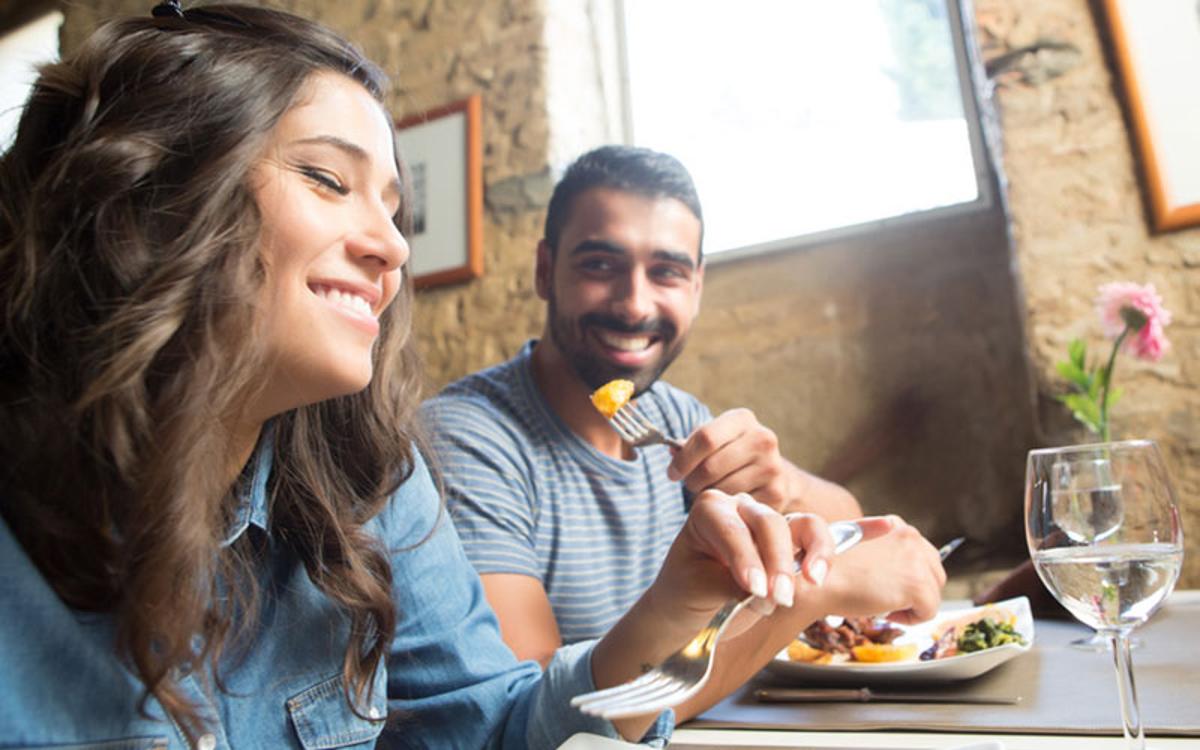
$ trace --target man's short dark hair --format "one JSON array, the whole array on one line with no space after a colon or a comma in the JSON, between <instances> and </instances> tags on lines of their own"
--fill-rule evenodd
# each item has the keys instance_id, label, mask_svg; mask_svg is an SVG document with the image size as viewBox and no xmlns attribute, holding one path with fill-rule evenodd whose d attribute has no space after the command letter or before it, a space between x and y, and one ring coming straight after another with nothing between
<instances>
[{"instance_id":1,"label":"man's short dark hair","mask_svg":"<svg viewBox=\"0 0 1200 750\"><path fill-rule=\"evenodd\" d=\"M549 203L544 230L544 239L555 254L562 230L568 219L575 197L592 188L605 188L632 193L651 198L673 198L679 200L694 214L701 224L701 240L697 262L703 259L703 217L699 198L690 174L679 160L670 155L645 148L619 145L606 145L585 153L572 163L556 186Z\"/></svg>"}]
</instances>

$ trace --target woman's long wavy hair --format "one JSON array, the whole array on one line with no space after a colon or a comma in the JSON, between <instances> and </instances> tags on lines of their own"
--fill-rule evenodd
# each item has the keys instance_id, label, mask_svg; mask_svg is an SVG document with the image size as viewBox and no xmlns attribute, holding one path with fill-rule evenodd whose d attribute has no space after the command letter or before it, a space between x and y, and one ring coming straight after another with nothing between
<instances>
[{"instance_id":1,"label":"woman's long wavy hair","mask_svg":"<svg viewBox=\"0 0 1200 750\"><path fill-rule=\"evenodd\" d=\"M65 603L80 610L112 612L117 624L117 650L169 714L193 737L207 721L179 688L173 668L186 666L219 675L218 660L254 613L254 541L223 545L238 508L228 426L258 390L266 356L254 334L265 271L258 252L260 217L247 182L273 128L317 71L335 71L354 79L381 102L386 86L382 73L344 40L316 24L282 12L230 5L188 10L182 18L130 18L107 23L67 60L43 68L10 149L0 161L0 510L23 547ZM362 706L397 620L387 557L363 527L413 469L414 419L419 376L410 332L411 288L408 282L381 321L373 381L364 392L291 411L274 419L274 469L269 487L271 534L297 553L314 583L346 613L350 631L343 671L348 701Z\"/></svg>"}]
</instances>

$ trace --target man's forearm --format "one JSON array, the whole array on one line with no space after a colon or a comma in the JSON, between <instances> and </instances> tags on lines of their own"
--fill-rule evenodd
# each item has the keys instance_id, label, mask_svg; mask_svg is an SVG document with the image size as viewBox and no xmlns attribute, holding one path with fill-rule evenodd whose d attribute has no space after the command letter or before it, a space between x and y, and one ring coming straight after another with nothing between
<instances>
[{"instance_id":1,"label":"man's forearm","mask_svg":"<svg viewBox=\"0 0 1200 750\"><path fill-rule=\"evenodd\" d=\"M801 469L790 462L786 463L792 473L791 482L793 489L787 506L782 509L783 513L798 512L814 513L829 521L859 518L863 515L861 507L851 493L841 486L823 479Z\"/></svg>"}]
</instances>

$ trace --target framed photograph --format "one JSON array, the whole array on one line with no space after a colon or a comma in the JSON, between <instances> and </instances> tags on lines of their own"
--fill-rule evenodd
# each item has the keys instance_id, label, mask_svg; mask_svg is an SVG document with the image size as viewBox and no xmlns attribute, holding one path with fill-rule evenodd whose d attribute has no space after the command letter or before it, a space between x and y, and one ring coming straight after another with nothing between
<instances>
[{"instance_id":1,"label":"framed photograph","mask_svg":"<svg viewBox=\"0 0 1200 750\"><path fill-rule=\"evenodd\" d=\"M400 153L410 170L413 193L414 229L407 238L411 248L410 271L417 289L465 281L483 274L482 225L482 170L481 103L479 94L397 122Z\"/></svg>"},{"instance_id":2,"label":"framed photograph","mask_svg":"<svg viewBox=\"0 0 1200 750\"><path fill-rule=\"evenodd\" d=\"M1112 43L1115 62L1133 132L1149 204L1153 231L1160 232L1200 224L1200 98L1192 94L1200 67L1200 5L1194 0L1103 0L1104 18Z\"/></svg>"}]
</instances>

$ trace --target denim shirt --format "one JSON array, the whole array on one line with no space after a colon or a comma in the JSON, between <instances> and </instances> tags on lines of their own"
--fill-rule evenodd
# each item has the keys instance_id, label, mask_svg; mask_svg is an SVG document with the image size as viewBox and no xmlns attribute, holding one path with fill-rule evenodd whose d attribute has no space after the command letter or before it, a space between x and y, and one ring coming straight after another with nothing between
<instances>
[{"instance_id":1,"label":"denim shirt","mask_svg":"<svg viewBox=\"0 0 1200 750\"><path fill-rule=\"evenodd\" d=\"M221 675L225 689L203 687L217 683L184 674L180 684L194 702L214 719L194 747L200 750L259 748L479 747L555 748L577 731L616 736L610 722L584 716L567 704L571 696L593 689L590 665L592 641L562 648L543 672L535 662L518 662L503 642L477 575L467 561L423 461L368 528L383 541L390 554L399 620L389 655L374 677L374 699L356 716L347 703L340 676L349 631L345 616L314 586L297 557L270 539L265 494L272 454L265 442L256 456L252 487L229 543L256 526L266 539L261 608L251 642L226 659ZM111 616L73 611L58 598L0 519L0 748L188 749L185 736L152 698L147 704L148 718L137 710L143 686L113 651L114 625ZM644 740L658 745L670 731L673 715L664 711Z\"/></svg>"}]
</instances>

